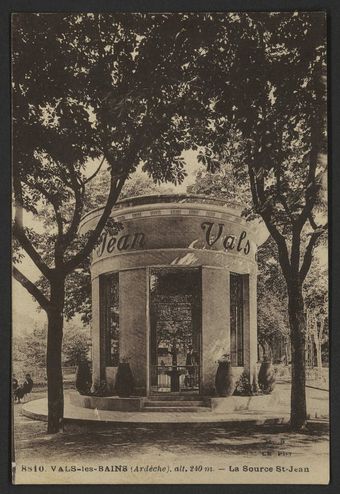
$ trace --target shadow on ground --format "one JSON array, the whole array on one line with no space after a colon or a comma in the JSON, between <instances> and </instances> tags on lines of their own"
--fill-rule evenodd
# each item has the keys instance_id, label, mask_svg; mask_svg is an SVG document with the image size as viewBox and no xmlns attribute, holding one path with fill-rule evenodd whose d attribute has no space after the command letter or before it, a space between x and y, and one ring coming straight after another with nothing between
<instances>
[{"instance_id":1,"label":"shadow on ground","mask_svg":"<svg viewBox=\"0 0 340 494\"><path fill-rule=\"evenodd\" d=\"M176 424L175 428L171 423L161 427L133 425L123 426L96 423L88 425L67 424L63 433L52 435L46 434L47 423L33 420L21 415L21 405L14 405L15 423L15 440L16 458L21 460L33 458L47 458L60 461L77 460L87 461L92 459L110 461L116 458L140 458L144 455L175 455L182 456L203 455L207 457L224 455L237 456L258 456L260 452L282 452L286 451L295 456L307 454L313 456L328 454L328 423L310 424L307 431L300 433L292 433L287 425L241 427L229 429L225 426L212 426L208 424Z\"/></svg>"}]
</instances>

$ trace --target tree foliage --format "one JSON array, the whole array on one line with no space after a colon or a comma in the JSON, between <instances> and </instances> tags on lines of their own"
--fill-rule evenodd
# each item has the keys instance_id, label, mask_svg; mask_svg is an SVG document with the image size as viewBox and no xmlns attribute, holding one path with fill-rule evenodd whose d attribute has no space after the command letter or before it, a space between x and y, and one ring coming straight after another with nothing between
<instances>
[{"instance_id":1,"label":"tree foliage","mask_svg":"<svg viewBox=\"0 0 340 494\"><path fill-rule=\"evenodd\" d=\"M14 16L13 61L13 150L15 205L40 217L41 208L49 209L49 216L55 220L54 229L49 222L43 236L30 228L24 227L18 210L14 225L14 237L48 280L52 275L50 270L56 265L62 266L67 275L90 253L116 199L126 179L143 159L146 171L156 180L181 181L185 175L181 156L183 131L174 117L177 107L184 96L184 91L179 97L173 81L163 74L165 64L171 57L173 43L169 19L165 16L78 14L19 14ZM90 178L88 170L89 160L101 160L110 170L107 204L97 230L92 234L81 249L77 237L77 228L84 209L85 190ZM47 232L50 247L55 244L55 253L51 255L51 248L46 251ZM164 50L159 50L158 43L161 36ZM37 296L37 291L26 282ZM163 159L165 153L167 158L165 166ZM47 302L40 296L40 302Z\"/></svg>"},{"instance_id":2,"label":"tree foliage","mask_svg":"<svg viewBox=\"0 0 340 494\"><path fill-rule=\"evenodd\" d=\"M94 248L125 182L142 161L146 172L156 181L181 182L185 176L182 149L190 147L187 130L176 116L188 91L185 79L179 83L168 71L169 63L176 73L182 61L173 57L177 47L176 33L179 27L168 15L117 14L35 14L25 13L13 15L13 76L12 80L13 112L13 183L15 214L13 223L14 261L13 275L35 298L48 315L47 364L49 413L48 430L53 433L60 429L63 415L61 356L63 321L65 306L65 285L69 276L76 268L84 269L88 256ZM109 186L101 216L93 230L79 239L78 228L85 209L87 187L104 165L109 170ZM24 252L41 272L42 279L36 284L18 268ZM41 229L33 228L31 218L40 219ZM97 159L98 164L95 172L92 165Z\"/></svg>"},{"instance_id":3,"label":"tree foliage","mask_svg":"<svg viewBox=\"0 0 340 494\"><path fill-rule=\"evenodd\" d=\"M202 166L198 169L195 179L195 182L187 187L187 192L191 194L200 194L212 196L216 198L220 198L227 202L231 207L236 205L243 207L249 207L251 199L249 186L247 182L237 180L233 167L227 163L222 163L216 172L207 171L206 167Z\"/></svg>"},{"instance_id":4,"label":"tree foliage","mask_svg":"<svg viewBox=\"0 0 340 494\"><path fill-rule=\"evenodd\" d=\"M13 58L13 181L16 211L13 229L16 259L20 260L19 246L29 255L48 282L50 293L41 290L15 267L14 275L35 297L50 316L51 329L59 335L53 346L61 348L65 279L84 261L95 245L126 180L141 162L145 171L156 181L180 182L185 176L183 150L190 149L198 152L199 161L211 172L217 171L221 162L232 165L238 182L249 180L252 204L244 213L250 218L260 214L277 245L280 265L287 285L289 318L293 351L292 426L298 428L306 422L306 404L304 386L304 350L306 327L304 315L303 285L312 262L313 252L326 228L323 216L325 193L325 18L319 13L281 13L177 14L18 14L14 17ZM105 207L96 228L81 240L77 236L77 230L84 207L86 187L91 176L88 166L90 160L97 160L110 170L110 185ZM56 224L43 235L24 225L22 209L37 217L42 207L49 210ZM56 358L51 339L51 359Z\"/></svg>"},{"instance_id":5,"label":"tree foliage","mask_svg":"<svg viewBox=\"0 0 340 494\"><path fill-rule=\"evenodd\" d=\"M209 33L198 47L190 30L182 32L182 41L187 50L193 50L187 69L195 79L192 85L195 111L189 113L192 131L195 135L201 162L211 171L219 169L221 161L233 165L238 180L247 179L251 187L253 206L248 214L259 214L282 247L284 238L292 242L293 228L301 230L306 226L306 234L303 240L311 246L306 251L306 262L301 272L303 278L310 260L309 251L315 245L323 230L316 217L323 205L326 165L323 153L326 149L325 126L325 29L323 19L316 14L305 13L249 14L243 13L224 16L205 15L196 29L204 36L209 29ZM290 262L286 252L285 257L288 266Z\"/></svg>"},{"instance_id":6,"label":"tree foliage","mask_svg":"<svg viewBox=\"0 0 340 494\"><path fill-rule=\"evenodd\" d=\"M77 327L74 325L68 325L64 335L63 346L62 350L63 354L64 365L77 366L81 362L86 362L90 359L91 340L89 330L88 332L89 327Z\"/></svg>"},{"instance_id":7,"label":"tree foliage","mask_svg":"<svg viewBox=\"0 0 340 494\"><path fill-rule=\"evenodd\" d=\"M252 207L245 211L248 218L260 215L277 245L280 265L287 287L292 359L291 425L294 430L305 426L307 417L305 387L305 359L306 325L303 291L303 285L311 265L314 250L327 226L324 212L326 189L326 87L325 83L326 47L325 16L320 13L281 13L243 13L224 16L204 15L197 31L210 33L199 47L189 31L182 32L182 45L191 55L187 70L193 75L192 94L194 111L190 116L191 127L195 135L201 161L211 172L218 168L220 160L233 164L239 181L247 176L251 187Z\"/></svg>"},{"instance_id":8,"label":"tree foliage","mask_svg":"<svg viewBox=\"0 0 340 494\"><path fill-rule=\"evenodd\" d=\"M13 355L12 353L14 368L19 361L26 372L30 372L45 368L46 364L46 353L47 333L47 329L46 325L35 325L32 331L33 332L16 335L13 340Z\"/></svg>"},{"instance_id":9,"label":"tree foliage","mask_svg":"<svg viewBox=\"0 0 340 494\"><path fill-rule=\"evenodd\" d=\"M35 325L32 332L28 332L16 336L13 343L13 357L14 361L22 362L24 366L27 370L35 370L38 368L46 368L47 325ZM62 351L62 356L63 364L73 366L77 365L78 361L88 359L91 346L91 341L89 331L89 327L77 327L74 325L66 325Z\"/></svg>"},{"instance_id":10,"label":"tree foliage","mask_svg":"<svg viewBox=\"0 0 340 494\"><path fill-rule=\"evenodd\" d=\"M277 247L271 236L267 241L259 247L257 255L259 272L258 274L257 295L258 293L257 303L258 319L257 317L258 329L258 340L261 345L268 345L271 351L277 342L284 341L288 343L289 337L288 302L286 283L279 265Z\"/></svg>"}]
</instances>

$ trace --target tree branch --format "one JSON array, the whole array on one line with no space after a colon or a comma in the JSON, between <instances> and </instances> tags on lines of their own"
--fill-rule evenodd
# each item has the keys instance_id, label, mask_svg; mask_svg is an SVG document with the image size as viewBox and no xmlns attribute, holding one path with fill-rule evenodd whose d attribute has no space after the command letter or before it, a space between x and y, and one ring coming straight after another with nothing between
<instances>
[{"instance_id":1,"label":"tree branch","mask_svg":"<svg viewBox=\"0 0 340 494\"><path fill-rule=\"evenodd\" d=\"M44 262L40 255L36 250L33 245L28 238L25 233L23 225L23 205L22 186L18 170L14 170L13 177L13 185L15 205L15 209L14 222L12 232L13 236L17 239L20 245L25 251L29 256L44 276L49 280L51 275L51 270Z\"/></svg>"},{"instance_id":2,"label":"tree branch","mask_svg":"<svg viewBox=\"0 0 340 494\"><path fill-rule=\"evenodd\" d=\"M42 185L37 182L36 181L33 185L27 181L25 181L26 185L27 185L32 188L35 189L43 195L51 204L54 210L55 214L56 221L58 229L58 234L60 237L63 233L63 219L58 208L58 201L56 195L53 194L48 192Z\"/></svg>"},{"instance_id":3,"label":"tree branch","mask_svg":"<svg viewBox=\"0 0 340 494\"><path fill-rule=\"evenodd\" d=\"M23 228L19 226L16 221L13 226L13 235L18 241L20 245L25 251L29 256L37 267L46 278L50 281L52 271L45 263L28 238L25 233Z\"/></svg>"},{"instance_id":4,"label":"tree branch","mask_svg":"<svg viewBox=\"0 0 340 494\"><path fill-rule=\"evenodd\" d=\"M301 282L303 282L310 268L313 257L313 251L319 237L323 234L327 227L327 225L320 230L316 231L311 234L309 242L306 248L302 265L299 273Z\"/></svg>"},{"instance_id":5,"label":"tree branch","mask_svg":"<svg viewBox=\"0 0 340 494\"><path fill-rule=\"evenodd\" d=\"M290 257L292 270L295 273L299 271L300 260L301 242L301 231L299 227L295 224L293 225L292 234L291 255Z\"/></svg>"},{"instance_id":6,"label":"tree branch","mask_svg":"<svg viewBox=\"0 0 340 494\"><path fill-rule=\"evenodd\" d=\"M30 281L25 275L14 266L13 267L13 275L16 280L32 295L43 309L47 312L50 307L50 302L41 291L37 288L35 284Z\"/></svg>"},{"instance_id":7,"label":"tree branch","mask_svg":"<svg viewBox=\"0 0 340 494\"><path fill-rule=\"evenodd\" d=\"M311 211L308 217L309 221L309 222L311 226L313 229L314 230L318 229L319 227L316 223L313 216L312 212Z\"/></svg>"},{"instance_id":8,"label":"tree branch","mask_svg":"<svg viewBox=\"0 0 340 494\"><path fill-rule=\"evenodd\" d=\"M275 166L274 171L276 178L277 185L278 197L284 209L292 224L294 223L294 219L292 213L289 209L289 208L288 204L281 187L281 180L280 167L276 167Z\"/></svg>"},{"instance_id":9,"label":"tree branch","mask_svg":"<svg viewBox=\"0 0 340 494\"><path fill-rule=\"evenodd\" d=\"M125 163L132 163L129 167L123 165L118 167L113 164L105 153L104 158L109 162L111 170L111 179L109 195L104 209L100 218L95 228L91 233L84 247L72 258L63 265L65 275L69 273L83 261L92 251L95 246L102 231L120 194L122 188L133 166L132 164L138 159L138 151L141 145L146 148L149 142L153 143L157 135L161 135L164 127L164 123L169 117L167 113L165 118L159 122L153 133L147 132L150 126L149 121L143 123L140 127L135 129L135 135L129 149L124 158ZM76 229L77 229L81 218L79 218ZM177 102L174 108L178 106ZM147 115L143 118L147 119ZM167 107L169 111L169 105Z\"/></svg>"},{"instance_id":10,"label":"tree branch","mask_svg":"<svg viewBox=\"0 0 340 494\"><path fill-rule=\"evenodd\" d=\"M14 220L16 224L18 224L21 228L23 225L23 203L22 190L22 186L19 174L19 171L15 169L15 166L13 166L13 180L14 202L15 209Z\"/></svg>"},{"instance_id":11,"label":"tree branch","mask_svg":"<svg viewBox=\"0 0 340 494\"><path fill-rule=\"evenodd\" d=\"M99 172L105 160L105 156L103 155L102 161L101 161L99 166L95 172L88 178L84 181L84 185L85 185L95 178L96 176Z\"/></svg>"},{"instance_id":12,"label":"tree branch","mask_svg":"<svg viewBox=\"0 0 340 494\"><path fill-rule=\"evenodd\" d=\"M62 243L65 248L71 243L75 236L77 232L81 218L83 210L83 202L85 190L83 182L81 185L78 181L77 177L72 166L69 169L70 176L72 185L72 189L75 195L75 205L72 220L70 225L67 231L63 236Z\"/></svg>"},{"instance_id":13,"label":"tree branch","mask_svg":"<svg viewBox=\"0 0 340 494\"><path fill-rule=\"evenodd\" d=\"M281 234L272 221L270 212L267 205L265 208L263 201L265 198L263 192L263 185L259 184L254 168L252 166L248 166L248 172L250 179L251 190L256 212L262 217L269 232L275 241L278 247L279 259L285 278L287 279L289 274L288 271L290 266L288 250L285 238Z\"/></svg>"},{"instance_id":14,"label":"tree branch","mask_svg":"<svg viewBox=\"0 0 340 494\"><path fill-rule=\"evenodd\" d=\"M259 212L260 208L260 200L257 193L256 183L255 178L255 174L253 168L249 166L248 168L248 172L250 180L251 189L252 197L254 204L256 212Z\"/></svg>"},{"instance_id":15,"label":"tree branch","mask_svg":"<svg viewBox=\"0 0 340 494\"><path fill-rule=\"evenodd\" d=\"M313 119L311 125L311 129L310 144L311 146L309 158L309 166L308 173L306 178L305 187L305 204L298 219L298 223L301 230L312 211L315 204L320 187L316 182L316 172L318 161L318 157L319 133L317 127L317 122Z\"/></svg>"},{"instance_id":16,"label":"tree branch","mask_svg":"<svg viewBox=\"0 0 340 494\"><path fill-rule=\"evenodd\" d=\"M127 177L127 172L125 174L119 177L111 175L111 183L109 195L104 209L102 214L96 226L92 231L84 247L72 258L64 264L64 272L68 274L83 261L92 251L95 246L99 236L103 229L111 213L112 208L117 200Z\"/></svg>"},{"instance_id":17,"label":"tree branch","mask_svg":"<svg viewBox=\"0 0 340 494\"><path fill-rule=\"evenodd\" d=\"M285 238L281 234L273 223L271 223L271 219L263 212L262 217L268 230L272 237L275 241L278 247L278 252L281 268L282 266L283 273L286 279L289 277L289 270L291 266L290 264L288 250Z\"/></svg>"},{"instance_id":18,"label":"tree branch","mask_svg":"<svg viewBox=\"0 0 340 494\"><path fill-rule=\"evenodd\" d=\"M309 219L315 205L317 199L317 195L320 187L317 187L315 183L310 183L308 187L308 190L306 190L305 197L305 204L303 207L299 217L297 221L297 224L300 228L301 231L307 219Z\"/></svg>"}]
</instances>

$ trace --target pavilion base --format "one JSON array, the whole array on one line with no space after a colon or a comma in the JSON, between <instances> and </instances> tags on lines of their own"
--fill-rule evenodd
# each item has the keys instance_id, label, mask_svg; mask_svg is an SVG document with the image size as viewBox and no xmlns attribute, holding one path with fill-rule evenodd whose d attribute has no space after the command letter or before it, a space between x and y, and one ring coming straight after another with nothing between
<instances>
[{"instance_id":1,"label":"pavilion base","mask_svg":"<svg viewBox=\"0 0 340 494\"><path fill-rule=\"evenodd\" d=\"M211 398L211 408L214 413L231 413L241 411L260 411L273 410L279 407L280 399L278 392L271 393L273 394L252 396L240 396L218 397Z\"/></svg>"},{"instance_id":2,"label":"pavilion base","mask_svg":"<svg viewBox=\"0 0 340 494\"><path fill-rule=\"evenodd\" d=\"M193 412L208 411L214 413L232 413L240 411L263 411L276 409L279 405L279 394L275 392L269 395L249 396L211 397L201 397L194 395L190 397L179 395L172 393L147 398L138 396L128 397L108 396L104 397L80 395L77 391L71 391L69 395L70 404L76 407L91 409L132 412L163 411L177 411ZM201 401L192 401L192 399L197 400Z\"/></svg>"},{"instance_id":3,"label":"pavilion base","mask_svg":"<svg viewBox=\"0 0 340 494\"><path fill-rule=\"evenodd\" d=\"M92 396L81 395L77 392L69 392L70 403L74 406L84 408L101 410L122 411L139 411L143 410L145 397L136 396L132 397L128 397L108 396L104 397Z\"/></svg>"},{"instance_id":4,"label":"pavilion base","mask_svg":"<svg viewBox=\"0 0 340 494\"><path fill-rule=\"evenodd\" d=\"M186 426L222 426L230 428L238 427L281 424L288 423L289 419L289 412L286 407L270 411L251 411L247 410L230 413L215 413L210 411L190 413L176 412L157 412L151 413L144 411L120 411L104 410L85 408L71 404L70 399L70 395L68 392L65 397L64 423L67 424L88 425L92 424L129 426L150 426L155 427L157 426L168 427L170 423L172 429L175 425L179 427ZM36 420L47 421L47 398L43 399L33 400L22 405L22 415Z\"/></svg>"}]
</instances>

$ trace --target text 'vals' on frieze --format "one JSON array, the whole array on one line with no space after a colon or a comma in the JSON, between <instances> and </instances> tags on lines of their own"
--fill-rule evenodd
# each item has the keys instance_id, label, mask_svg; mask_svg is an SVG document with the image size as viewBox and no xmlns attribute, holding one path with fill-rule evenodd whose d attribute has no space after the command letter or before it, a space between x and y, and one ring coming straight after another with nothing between
<instances>
[{"instance_id":1,"label":"text 'vals' on frieze","mask_svg":"<svg viewBox=\"0 0 340 494\"><path fill-rule=\"evenodd\" d=\"M211 247L219 241L221 241L223 246L224 250L234 250L234 249L238 252L242 252L246 255L248 255L250 251L250 242L247 238L247 233L243 230L238 238L236 235L226 234L224 230L225 226L222 222L218 224L211 222L202 222L201 227L205 232L205 240L208 246Z\"/></svg>"}]
</instances>

